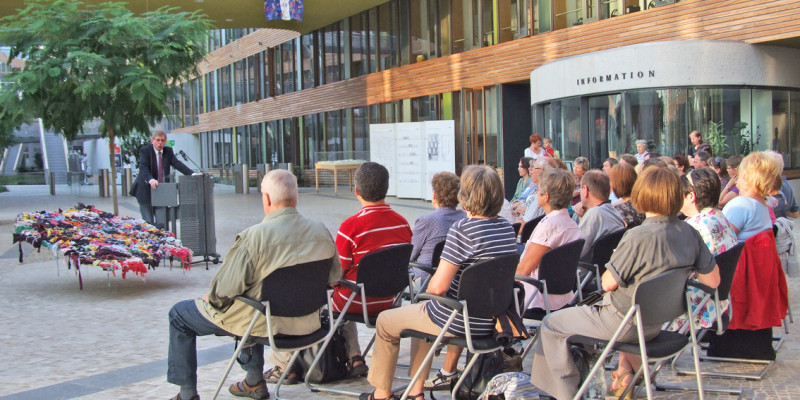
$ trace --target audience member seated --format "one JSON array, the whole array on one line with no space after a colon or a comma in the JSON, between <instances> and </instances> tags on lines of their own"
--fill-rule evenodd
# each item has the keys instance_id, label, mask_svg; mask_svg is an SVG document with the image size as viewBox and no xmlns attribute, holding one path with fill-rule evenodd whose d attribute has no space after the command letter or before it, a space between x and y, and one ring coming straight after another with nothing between
<instances>
[{"instance_id":1,"label":"audience member seated","mask_svg":"<svg viewBox=\"0 0 800 400\"><path fill-rule=\"evenodd\" d=\"M704 168L693 170L681 177L684 199L682 213L688 217L684 220L692 227L699 232L713 256L723 253L737 244L737 239L733 228L724 215L717 207L721 185L718 177L714 171L709 168ZM717 307L727 311L727 301L717 306L712 298L706 303L696 319L696 327L710 328L715 321ZM704 297L705 292L689 286L694 311ZM677 330L684 324L680 321L672 326Z\"/></svg>"},{"instance_id":2,"label":"audience member seated","mask_svg":"<svg viewBox=\"0 0 800 400\"><path fill-rule=\"evenodd\" d=\"M582 234L576 223L569 217L567 208L572 197L574 178L570 172L559 169L551 169L541 174L538 195L538 204L545 211L546 215L535 228L522 254L516 273L538 279L538 267L543 255L549 250L582 238ZM551 310L559 309L566 305L572 297L572 294L550 294L548 298ZM537 293L529 308L546 308L541 293ZM534 295L534 286L524 283L525 291L525 303Z\"/></svg>"},{"instance_id":3,"label":"audience member seated","mask_svg":"<svg viewBox=\"0 0 800 400\"><path fill-rule=\"evenodd\" d=\"M596 240L610 233L625 227L625 222L619 211L611 205L608 199L610 191L610 184L609 177L597 169L586 172L581 181L580 192L581 201L580 206L575 207L577 213L581 216L579 226L585 242L581 255L581 261L591 262L592 248Z\"/></svg>"},{"instance_id":4,"label":"audience member seated","mask_svg":"<svg viewBox=\"0 0 800 400\"><path fill-rule=\"evenodd\" d=\"M743 158L741 155L735 155L730 157L726 160L727 168L726 170L730 177L729 181L724 186L720 196L719 205L721 207L725 207L728 202L739 195L739 189L737 185L738 173L738 168Z\"/></svg>"},{"instance_id":5,"label":"audience member seated","mask_svg":"<svg viewBox=\"0 0 800 400\"><path fill-rule=\"evenodd\" d=\"M253 316L253 309L245 304L234 300L238 294L257 299L261 297L262 283L265 278L278 269L319 260L334 259L329 274L329 284L339 281L341 270L334 243L325 224L301 216L296 209L298 193L295 175L285 170L272 170L264 177L261 184L262 200L265 216L261 223L247 228L236 236L235 242L211 281L209 292L201 299L184 300L174 305L169 313L170 334L167 378L169 382L180 386L180 392L172 400L199 400L197 392L197 367L196 336L214 335L243 336ZM264 345L255 345L251 348L247 363L241 364L246 373L245 379L232 385L229 390L233 395L261 399L269 399L269 393L262 373L264 364ZM300 335L312 332L320 328L320 313L317 311L305 316L296 318L275 318L274 333ZM268 337L263 316L253 329L253 336Z\"/></svg>"},{"instance_id":6,"label":"audience member seated","mask_svg":"<svg viewBox=\"0 0 800 400\"><path fill-rule=\"evenodd\" d=\"M575 178L576 186L573 194L573 198L570 205L574 206L581 201L580 192L580 187L583 176L590 168L589 160L585 157L577 157L573 163L573 171Z\"/></svg>"},{"instance_id":7,"label":"audience member seated","mask_svg":"<svg viewBox=\"0 0 800 400\"><path fill-rule=\"evenodd\" d=\"M405 218L391 209L385 202L385 197L388 190L389 175L386 167L374 162L366 162L357 169L354 175L356 197L362 207L360 211L342 223L337 234L335 242L342 268L342 279L356 281L359 262L363 256L371 252L387 247L411 242L411 230ZM347 288L336 285L334 289L332 303L334 312L362 314L362 301L366 301L369 315L375 315L392 306L394 301L393 297L373 298L369 297L365 300L357 295L347 310L342 310L352 292ZM369 370L362 356L355 322L347 321L342 326L341 331L347 349L349 373L352 376L365 376ZM289 353L283 353L280 362L275 362L275 367L263 373L268 383L277 381L289 360ZM289 371L286 384L297 383L298 379L295 371Z\"/></svg>"},{"instance_id":8,"label":"audience member seated","mask_svg":"<svg viewBox=\"0 0 800 400\"><path fill-rule=\"evenodd\" d=\"M629 154L623 154L620 158L620 163L625 163L635 168L639 163L637 158L633 155Z\"/></svg>"},{"instance_id":9,"label":"audience member seated","mask_svg":"<svg viewBox=\"0 0 800 400\"><path fill-rule=\"evenodd\" d=\"M643 224L626 232L613 255L602 278L602 286L607 292L598 304L565 308L549 315L543 321L539 338L535 348L531 378L531 382L538 388L559 399L572 399L577 392L580 384L580 373L571 356L566 340L570 335L579 334L604 339L610 339L631 306L633 293L640 282L672 269L690 266L696 271L701 282L715 288L719 283L719 273L713 257L696 231L676 216L683 203L680 180L674 173L662 168L650 168L643 172L633 188L632 201L636 208L645 212L647 218ZM612 394L620 395L639 367L628 355L621 354L618 369L612 375L614 381L609 388ZM624 342L638 342L637 331L633 326L623 330L619 339ZM654 338L660 330L661 326L644 326L645 340Z\"/></svg>"},{"instance_id":10,"label":"audience member seated","mask_svg":"<svg viewBox=\"0 0 800 400\"><path fill-rule=\"evenodd\" d=\"M634 168L626 164L618 164L611 168L608 173L610 185L610 189L619 200L611 203L621 214L625 223L626 227L631 228L639 225L645 220L645 215L637 211L633 206L630 199L632 190L637 178L637 175Z\"/></svg>"},{"instance_id":11,"label":"audience member seated","mask_svg":"<svg viewBox=\"0 0 800 400\"><path fill-rule=\"evenodd\" d=\"M675 159L676 166L680 173L682 175L689 171L691 166L690 165L689 158L684 155L680 154L673 157L674 161Z\"/></svg>"},{"instance_id":12,"label":"audience member seated","mask_svg":"<svg viewBox=\"0 0 800 400\"><path fill-rule=\"evenodd\" d=\"M786 282L781 266L772 229L773 222L765 198L776 180L780 178L780 166L775 158L763 152L756 152L750 154L742 160L737 171L739 195L731 200L722 211L735 230L739 242L745 242L745 246L739 261L731 289L732 315L728 330L722 335L712 335L708 354L723 357L775 360L775 352L772 346L772 327L780 325L788 307Z\"/></svg>"},{"instance_id":13,"label":"audience member seated","mask_svg":"<svg viewBox=\"0 0 800 400\"><path fill-rule=\"evenodd\" d=\"M497 216L503 197L503 187L500 177L494 169L488 166L471 165L462 172L459 199L463 208L467 213L467 218L457 222L451 227L439 265L429 284L427 292L456 298L460 274L467 267L483 259L516 252L516 238L511 224ZM392 392L392 385L400 348L400 332L406 328L434 334L438 333L444 325L451 311L448 307L436 301L427 301L385 311L378 316L376 331L377 335L373 355L372 366L367 379L375 388L374 392L361 394L360 399L367 400L396 399ZM423 369L421 376L427 377L431 363L421 364L431 345L417 339L411 339L409 376L413 376L419 368ZM472 334L477 336L489 334L494 326L494 321L470 317L469 323ZM419 379L411 390L409 399L423 399L423 380ZM464 321L457 317L448 331L454 335L464 335Z\"/></svg>"},{"instance_id":14,"label":"audience member seated","mask_svg":"<svg viewBox=\"0 0 800 400\"><path fill-rule=\"evenodd\" d=\"M435 209L433 213L422 216L417 219L412 230L412 242L413 248L410 261L422 264L430 265L435 245L445 239L450 228L455 222L467 216L463 210L455 209L458 205L458 194L460 186L460 180L458 176L449 172L441 172L434 175L431 183L433 190L432 204ZM415 278L423 278L427 276L426 272L412 268Z\"/></svg>"},{"instance_id":15,"label":"audience member seated","mask_svg":"<svg viewBox=\"0 0 800 400\"><path fill-rule=\"evenodd\" d=\"M538 186L534 190L528 197L523 205L517 208L516 215L516 221L523 225L527 222L541 215L545 215L542 208L538 206L538 199L537 195L538 191L539 176L546 170L556 168L556 159L551 157L543 157L534 161L530 170L529 171L533 179L534 184Z\"/></svg>"},{"instance_id":16,"label":"audience member seated","mask_svg":"<svg viewBox=\"0 0 800 400\"><path fill-rule=\"evenodd\" d=\"M602 169L604 173L608 174L609 170L614 166L619 164L618 160L616 158L610 157L604 161Z\"/></svg>"},{"instance_id":17,"label":"audience member seated","mask_svg":"<svg viewBox=\"0 0 800 400\"><path fill-rule=\"evenodd\" d=\"M519 162L518 167L518 171L520 178L518 182L514 193L510 200L512 204L519 201L524 201L525 199L532 189L528 189L531 185L532 179L528 171L532 159L528 157L522 157Z\"/></svg>"}]
</instances>

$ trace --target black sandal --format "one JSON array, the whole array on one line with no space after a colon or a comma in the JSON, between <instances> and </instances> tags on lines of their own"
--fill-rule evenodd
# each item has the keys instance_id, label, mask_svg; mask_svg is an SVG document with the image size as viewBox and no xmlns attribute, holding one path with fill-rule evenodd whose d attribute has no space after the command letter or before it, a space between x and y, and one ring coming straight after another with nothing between
<instances>
[{"instance_id":1,"label":"black sandal","mask_svg":"<svg viewBox=\"0 0 800 400\"><path fill-rule=\"evenodd\" d=\"M379 399L374 397L374 391L371 393L361 393L359 396L359 400L397 400L396 396L393 394L388 397Z\"/></svg>"},{"instance_id":2,"label":"black sandal","mask_svg":"<svg viewBox=\"0 0 800 400\"><path fill-rule=\"evenodd\" d=\"M368 375L369 369L364 358L360 355L356 355L351 358L348 362L348 375L352 377L364 377ZM354 366L355 362L361 362L361 365ZM374 399L377 400L382 400L380 399Z\"/></svg>"}]
</instances>

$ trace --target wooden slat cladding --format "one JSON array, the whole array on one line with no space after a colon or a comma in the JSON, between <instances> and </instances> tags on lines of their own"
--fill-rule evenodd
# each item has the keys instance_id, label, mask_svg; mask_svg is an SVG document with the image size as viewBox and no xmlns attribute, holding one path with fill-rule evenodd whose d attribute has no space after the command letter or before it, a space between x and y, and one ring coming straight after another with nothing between
<instances>
[{"instance_id":1,"label":"wooden slat cladding","mask_svg":"<svg viewBox=\"0 0 800 400\"><path fill-rule=\"evenodd\" d=\"M202 61L198 67L201 74L205 74L270 48L297 37L299 33L287 30L269 29L260 29L253 33L249 34L234 42L226 45L209 53L203 63Z\"/></svg>"},{"instance_id":2,"label":"wooden slat cladding","mask_svg":"<svg viewBox=\"0 0 800 400\"><path fill-rule=\"evenodd\" d=\"M629 45L659 41L703 39L710 40L730 40L759 43L800 36L800 9L795 1L689 0L678 3L512 41L484 48L405 66L319 87L206 114L200 116L198 125L175 130L176 133L194 133L259 122L299 116L459 90L463 87L475 87L527 80L531 71L542 64L561 58Z\"/></svg>"}]
</instances>

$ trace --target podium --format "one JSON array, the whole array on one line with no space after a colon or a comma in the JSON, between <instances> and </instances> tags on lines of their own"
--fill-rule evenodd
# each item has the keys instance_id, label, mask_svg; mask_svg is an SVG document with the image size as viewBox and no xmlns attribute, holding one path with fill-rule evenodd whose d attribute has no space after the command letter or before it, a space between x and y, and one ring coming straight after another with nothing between
<instances>
[{"instance_id":1,"label":"podium","mask_svg":"<svg viewBox=\"0 0 800 400\"><path fill-rule=\"evenodd\" d=\"M213 196L214 183L212 177L205 175L193 175L191 176L181 176L177 186L177 193L180 198L180 205L179 210L181 223L180 228L180 238L183 246L190 248L195 256L202 255L208 269L208 261L213 261L214 265L218 263L220 256L216 251L215 218Z\"/></svg>"},{"instance_id":2,"label":"podium","mask_svg":"<svg viewBox=\"0 0 800 400\"><path fill-rule=\"evenodd\" d=\"M178 200L177 183L163 182L158 185L156 189L151 190L151 203L153 207L159 207L154 209L154 215L158 227L163 224L163 228L174 233L176 229L177 208L179 204Z\"/></svg>"}]
</instances>

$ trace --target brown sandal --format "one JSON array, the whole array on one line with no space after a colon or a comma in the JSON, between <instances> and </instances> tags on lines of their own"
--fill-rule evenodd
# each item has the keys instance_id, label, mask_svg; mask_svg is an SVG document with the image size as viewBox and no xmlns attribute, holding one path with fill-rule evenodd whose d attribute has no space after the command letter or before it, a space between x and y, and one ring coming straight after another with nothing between
<instances>
[{"instance_id":1,"label":"brown sandal","mask_svg":"<svg viewBox=\"0 0 800 400\"><path fill-rule=\"evenodd\" d=\"M246 397L263 400L264 399L269 399L270 396L267 388L266 381L262 380L262 381L252 386L247 384L245 379L230 386L229 391L232 395L240 397Z\"/></svg>"},{"instance_id":2,"label":"brown sandal","mask_svg":"<svg viewBox=\"0 0 800 400\"><path fill-rule=\"evenodd\" d=\"M185 400L180 397L180 394L177 394L176 396L170 399L171 400ZM200 399L199 395L196 395L189 399L186 400L200 400Z\"/></svg>"}]
</instances>

